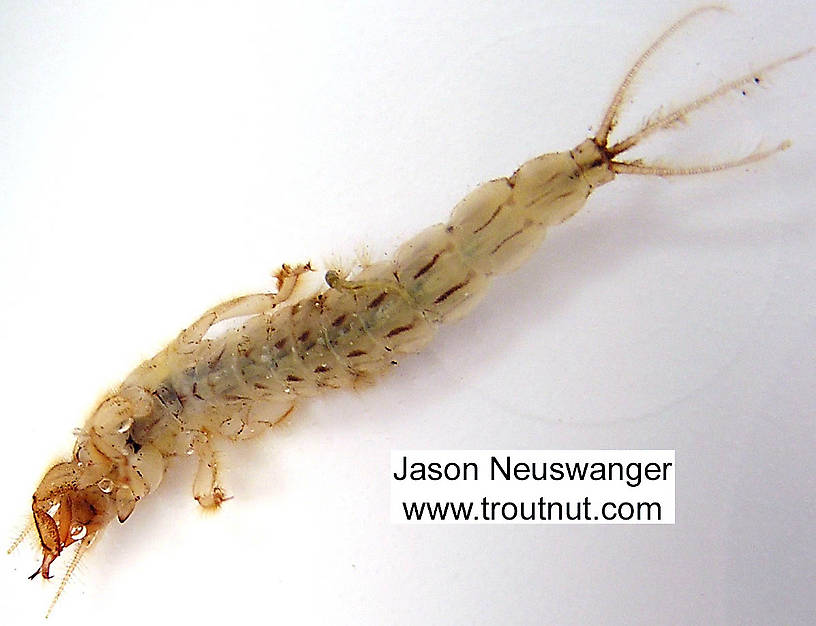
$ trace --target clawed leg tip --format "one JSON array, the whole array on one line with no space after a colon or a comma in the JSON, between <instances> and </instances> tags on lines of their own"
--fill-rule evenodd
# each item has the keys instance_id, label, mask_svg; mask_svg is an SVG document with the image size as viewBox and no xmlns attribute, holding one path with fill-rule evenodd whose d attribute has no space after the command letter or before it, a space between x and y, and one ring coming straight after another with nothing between
<instances>
[{"instance_id":1,"label":"clawed leg tip","mask_svg":"<svg viewBox=\"0 0 816 626\"><path fill-rule=\"evenodd\" d=\"M218 509L223 502L233 499L233 496L229 496L220 488L215 488L212 493L204 495L198 495L194 497L201 507L206 510L211 511Z\"/></svg>"}]
</instances>

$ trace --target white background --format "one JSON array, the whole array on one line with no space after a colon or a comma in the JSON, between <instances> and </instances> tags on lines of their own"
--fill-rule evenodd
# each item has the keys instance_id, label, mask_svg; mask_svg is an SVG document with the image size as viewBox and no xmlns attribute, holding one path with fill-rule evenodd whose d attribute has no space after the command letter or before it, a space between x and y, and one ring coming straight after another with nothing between
<instances>
[{"instance_id":1,"label":"white background","mask_svg":"<svg viewBox=\"0 0 816 626\"><path fill-rule=\"evenodd\" d=\"M748 96L735 95L643 147L639 154L651 162L710 163L791 138L793 149L743 170L685 179L624 177L597 192L581 215L552 233L542 250L519 271L498 281L484 304L374 389L327 395L304 404L288 428L226 452L231 500L214 516L201 515L190 494L192 464L180 463L126 524L112 526L86 558L52 617L52 623L143 624L145 620L319 623L812 623L814 616L814 538L816 275L814 56L775 72ZM23 522L41 472L71 448L71 433L101 394L211 304L241 293L267 289L278 263L353 256L364 243L375 259L424 226L443 220L463 194L542 152L569 149L591 134L625 69L660 31L693 4L650 0L638 2L380 3L27 2L0 3L0 251L3 432L0 454L2 523L10 540ZM390 449L677 449L677 524L673 526L405 526L388 521ZM810 1L730 2L734 15L703 17L650 65L626 109L625 126L635 129L651 112L814 43L816 18ZM24 546L0 566L0 612L8 623L39 623L57 583L25 580L40 560Z\"/></svg>"}]
</instances>

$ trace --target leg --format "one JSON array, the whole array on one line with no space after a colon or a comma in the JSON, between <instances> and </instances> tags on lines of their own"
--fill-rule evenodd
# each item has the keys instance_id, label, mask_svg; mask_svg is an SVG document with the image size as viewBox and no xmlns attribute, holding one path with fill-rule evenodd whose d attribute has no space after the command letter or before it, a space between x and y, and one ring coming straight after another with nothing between
<instances>
[{"instance_id":1,"label":"leg","mask_svg":"<svg viewBox=\"0 0 816 626\"><path fill-rule=\"evenodd\" d=\"M218 435L237 441L252 438L280 423L293 412L294 402L283 403L277 402L271 404L258 401L251 407L247 404L237 407L227 407L235 409L233 415L223 420L218 427ZM229 499L221 485L219 474L219 465L218 454L213 445L212 436L205 431L196 432L196 437L193 444L193 450L199 460L197 472L193 484L193 496L204 509L214 509L219 507L222 502ZM263 419L257 413L274 416L268 419Z\"/></svg>"},{"instance_id":2,"label":"leg","mask_svg":"<svg viewBox=\"0 0 816 626\"><path fill-rule=\"evenodd\" d=\"M233 441L239 441L253 438L262 434L269 428L279 424L293 412L295 406L293 401L284 402L275 400L271 401L257 400L251 403L247 402L236 403L235 406L228 405L224 412L230 416L221 420L218 427L218 434Z\"/></svg>"},{"instance_id":3,"label":"leg","mask_svg":"<svg viewBox=\"0 0 816 626\"><path fill-rule=\"evenodd\" d=\"M125 384L152 389L162 383L171 372L179 372L194 364L196 353L210 328L216 323L238 317L264 314L291 299L295 291L300 275L313 269L308 263L294 267L284 264L275 276L278 287L278 292L245 295L222 303L210 309L195 322L183 331L161 352L149 360L144 362L126 379Z\"/></svg>"},{"instance_id":4,"label":"leg","mask_svg":"<svg viewBox=\"0 0 816 626\"><path fill-rule=\"evenodd\" d=\"M193 485L193 496L203 508L212 510L219 507L222 502L229 499L220 484L219 475L219 464L216 451L213 446L210 439L206 434L194 444L194 451L199 460L198 468Z\"/></svg>"},{"instance_id":5,"label":"leg","mask_svg":"<svg viewBox=\"0 0 816 626\"><path fill-rule=\"evenodd\" d=\"M298 265L293 268L285 263L275 274L278 290L274 293L252 294L235 298L219 304L206 312L195 322L180 333L173 345L176 352L180 354L189 354L194 351L211 327L219 322L239 317L266 313L290 299L295 290L300 275L313 270L308 263L304 265Z\"/></svg>"}]
</instances>

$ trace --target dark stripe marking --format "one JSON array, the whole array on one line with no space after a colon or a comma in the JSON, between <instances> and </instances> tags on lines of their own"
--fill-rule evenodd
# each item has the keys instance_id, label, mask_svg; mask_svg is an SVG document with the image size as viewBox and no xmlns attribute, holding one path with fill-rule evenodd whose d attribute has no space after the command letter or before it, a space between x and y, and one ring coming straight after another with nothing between
<instances>
[{"instance_id":1,"label":"dark stripe marking","mask_svg":"<svg viewBox=\"0 0 816 626\"><path fill-rule=\"evenodd\" d=\"M367 308L369 309L373 309L379 306L388 294L384 291L378 295L375 299L370 302Z\"/></svg>"},{"instance_id":2,"label":"dark stripe marking","mask_svg":"<svg viewBox=\"0 0 816 626\"><path fill-rule=\"evenodd\" d=\"M464 280L466 281L460 283L449 289L434 300L434 304L439 304L445 300L451 295L460 289L468 284L469 280Z\"/></svg>"},{"instance_id":3,"label":"dark stripe marking","mask_svg":"<svg viewBox=\"0 0 816 626\"><path fill-rule=\"evenodd\" d=\"M473 234L477 234L489 225L496 217L499 213L504 207L504 204L502 203L495 209L493 213L487 221L481 226L477 229L473 231Z\"/></svg>"},{"instance_id":4,"label":"dark stripe marking","mask_svg":"<svg viewBox=\"0 0 816 626\"><path fill-rule=\"evenodd\" d=\"M525 230L522 228L516 231L512 234L507 237L498 244L491 252L491 255L495 253L507 242L516 236L522 233Z\"/></svg>"},{"instance_id":5,"label":"dark stripe marking","mask_svg":"<svg viewBox=\"0 0 816 626\"><path fill-rule=\"evenodd\" d=\"M430 270L434 265L440 257L440 253L438 253L433 256L432 260L423 267L417 271L413 278L415 280Z\"/></svg>"},{"instance_id":6,"label":"dark stripe marking","mask_svg":"<svg viewBox=\"0 0 816 626\"><path fill-rule=\"evenodd\" d=\"M386 338L390 338L399 334L409 331L415 327L412 323L408 325L396 327L387 333Z\"/></svg>"},{"instance_id":7,"label":"dark stripe marking","mask_svg":"<svg viewBox=\"0 0 816 626\"><path fill-rule=\"evenodd\" d=\"M213 369L220 363L220 361L224 354L226 348L222 348L221 352L211 361L209 363L210 368Z\"/></svg>"}]
</instances>

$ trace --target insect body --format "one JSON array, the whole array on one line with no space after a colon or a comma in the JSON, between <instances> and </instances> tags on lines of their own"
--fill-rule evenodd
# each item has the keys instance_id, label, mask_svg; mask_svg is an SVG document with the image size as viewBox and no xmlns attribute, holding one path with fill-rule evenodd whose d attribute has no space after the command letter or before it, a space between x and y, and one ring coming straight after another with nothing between
<instances>
[{"instance_id":1,"label":"insect body","mask_svg":"<svg viewBox=\"0 0 816 626\"><path fill-rule=\"evenodd\" d=\"M293 411L298 400L330 388L343 388L376 378L406 354L415 353L430 341L438 325L461 318L484 296L492 278L515 269L540 245L548 228L564 222L580 210L592 192L621 174L675 175L703 173L751 163L787 146L756 152L745 158L707 167L673 168L622 161L620 155L654 132L673 126L691 113L725 93L759 80L764 73L801 55L790 57L732 82L684 106L654 118L633 135L614 144L609 140L623 99L636 72L662 42L688 20L709 9L696 10L676 23L641 56L618 90L596 135L568 151L542 155L523 164L512 176L491 181L475 190L455 207L448 221L428 228L401 246L391 260L374 263L349 276L333 270L326 273L324 288L303 297L301 282L310 265L283 266L277 275L278 291L240 297L214 307L184 331L164 350L138 367L94 410L79 433L72 457L49 468L33 496L32 517L42 548L42 562L36 573L48 579L52 563L74 542L79 545L65 579L99 532L114 519L124 523L140 502L160 485L170 458L191 455L199 459L193 494L204 508L218 507L226 498L212 441L220 438L239 440L254 437ZM239 327L219 331L221 323L243 318Z\"/></svg>"}]
</instances>

